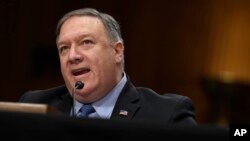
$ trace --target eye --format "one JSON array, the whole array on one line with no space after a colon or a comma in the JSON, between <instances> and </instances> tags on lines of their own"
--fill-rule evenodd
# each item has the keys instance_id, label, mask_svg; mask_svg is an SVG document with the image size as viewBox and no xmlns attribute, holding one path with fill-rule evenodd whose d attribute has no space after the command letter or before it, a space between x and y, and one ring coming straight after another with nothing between
<instances>
[{"instance_id":1,"label":"eye","mask_svg":"<svg viewBox=\"0 0 250 141\"><path fill-rule=\"evenodd\" d=\"M66 52L66 50L67 50L71 47L67 46L61 46L61 48L60 46L58 50L61 55L63 53Z\"/></svg>"},{"instance_id":2,"label":"eye","mask_svg":"<svg viewBox=\"0 0 250 141\"><path fill-rule=\"evenodd\" d=\"M89 39L86 39L82 41L81 44L85 46L86 45L90 45L94 43L93 41Z\"/></svg>"}]
</instances>

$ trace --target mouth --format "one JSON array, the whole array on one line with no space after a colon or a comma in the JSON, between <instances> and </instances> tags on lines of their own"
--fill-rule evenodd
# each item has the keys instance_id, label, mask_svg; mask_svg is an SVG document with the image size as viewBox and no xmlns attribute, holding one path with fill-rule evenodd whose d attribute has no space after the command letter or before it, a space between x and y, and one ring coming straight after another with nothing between
<instances>
[{"instance_id":1,"label":"mouth","mask_svg":"<svg viewBox=\"0 0 250 141\"><path fill-rule=\"evenodd\" d=\"M72 70L72 75L75 76L83 75L88 73L89 71L90 73L90 69L88 68L79 68L81 69L76 69Z\"/></svg>"}]
</instances>

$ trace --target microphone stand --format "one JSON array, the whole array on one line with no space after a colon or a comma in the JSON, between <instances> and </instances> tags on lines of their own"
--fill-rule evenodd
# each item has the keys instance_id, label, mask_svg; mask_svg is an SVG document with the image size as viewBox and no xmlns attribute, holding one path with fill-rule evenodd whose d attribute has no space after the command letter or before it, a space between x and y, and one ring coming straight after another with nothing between
<instances>
[{"instance_id":1,"label":"microphone stand","mask_svg":"<svg viewBox=\"0 0 250 141\"><path fill-rule=\"evenodd\" d=\"M84 83L80 81L77 81L75 84L75 85L72 91L73 105L72 117L76 117L76 112L75 107L76 103L75 100L76 102L75 95L76 89L82 89L84 87Z\"/></svg>"},{"instance_id":2,"label":"microphone stand","mask_svg":"<svg viewBox=\"0 0 250 141\"><path fill-rule=\"evenodd\" d=\"M76 105L75 102L76 104L75 99L75 94L76 88L74 87L72 92L73 102L73 106L72 117L76 117L76 112L75 105Z\"/></svg>"}]
</instances>

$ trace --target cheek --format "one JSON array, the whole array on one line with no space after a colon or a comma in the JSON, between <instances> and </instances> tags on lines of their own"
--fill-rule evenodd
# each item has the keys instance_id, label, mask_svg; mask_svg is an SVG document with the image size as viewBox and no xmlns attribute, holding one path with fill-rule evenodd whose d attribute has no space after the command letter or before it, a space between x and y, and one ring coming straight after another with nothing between
<instances>
[{"instance_id":1,"label":"cheek","mask_svg":"<svg viewBox=\"0 0 250 141\"><path fill-rule=\"evenodd\" d=\"M100 58L95 61L97 66L99 66L99 69L104 70L109 69L114 63L115 59L110 55L109 56L105 55L104 56L100 56Z\"/></svg>"},{"instance_id":2,"label":"cheek","mask_svg":"<svg viewBox=\"0 0 250 141\"><path fill-rule=\"evenodd\" d=\"M64 75L65 72L66 74L67 68L66 64L67 66L66 61L65 59L60 59L60 65L61 71Z\"/></svg>"}]
</instances>

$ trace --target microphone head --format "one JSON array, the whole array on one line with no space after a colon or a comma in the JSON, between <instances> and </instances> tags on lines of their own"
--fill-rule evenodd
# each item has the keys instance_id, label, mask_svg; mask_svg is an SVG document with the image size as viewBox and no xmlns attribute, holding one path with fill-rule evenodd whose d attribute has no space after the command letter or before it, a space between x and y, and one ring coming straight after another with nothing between
<instances>
[{"instance_id":1,"label":"microphone head","mask_svg":"<svg viewBox=\"0 0 250 141\"><path fill-rule=\"evenodd\" d=\"M78 89L82 89L84 87L84 83L81 81L77 81L75 84L75 88Z\"/></svg>"}]
</instances>

